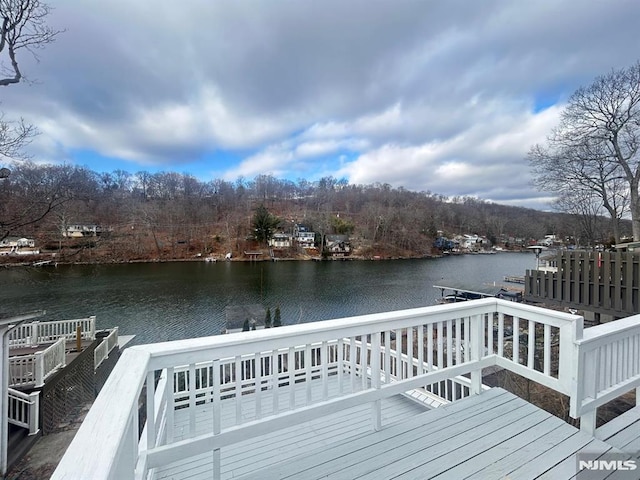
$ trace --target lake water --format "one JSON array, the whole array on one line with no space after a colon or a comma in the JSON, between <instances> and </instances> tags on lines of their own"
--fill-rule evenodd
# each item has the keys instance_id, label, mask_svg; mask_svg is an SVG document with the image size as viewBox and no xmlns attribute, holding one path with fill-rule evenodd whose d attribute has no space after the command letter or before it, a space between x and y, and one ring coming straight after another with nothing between
<instances>
[{"instance_id":1,"label":"lake water","mask_svg":"<svg viewBox=\"0 0 640 480\"><path fill-rule=\"evenodd\" d=\"M524 275L525 270L535 266L535 256L531 253L502 253L494 255L468 255L434 259L413 260L322 262L298 261L264 262L192 262L11 268L0 270L0 317L36 310L46 310L47 314L41 321L69 319L96 315L98 329L119 326L121 334L136 334L136 343L155 342L218 334L224 326L224 308L229 305L261 304L273 311L280 306L283 324L303 323L334 318L433 305L441 292L432 286L448 280L475 286L496 282L501 283L506 275Z\"/></svg>"}]
</instances>

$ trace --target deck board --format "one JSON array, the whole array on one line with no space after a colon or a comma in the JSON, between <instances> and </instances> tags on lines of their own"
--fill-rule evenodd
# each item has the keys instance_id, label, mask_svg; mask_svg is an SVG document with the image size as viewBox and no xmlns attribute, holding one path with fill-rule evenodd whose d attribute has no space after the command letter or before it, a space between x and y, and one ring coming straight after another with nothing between
<instances>
[{"instance_id":1,"label":"deck board","mask_svg":"<svg viewBox=\"0 0 640 480\"><path fill-rule=\"evenodd\" d=\"M371 431L370 405L363 405L351 409L337 412L333 415L283 429L255 439L251 439L223 448L221 454L222 471L221 479L235 478L258 468L266 468L294 457L301 453L335 444L337 437L346 441ZM206 454L184 459L156 471L156 479L183 479L198 480L202 478L211 478L212 463L212 454ZM397 396L382 401L382 414L383 424L391 424L428 410L425 406L403 396ZM212 403L196 406L196 435L211 431L213 423ZM175 411L174 424L174 440L189 438L189 409L183 409ZM236 407L235 398L222 401L221 418L223 428L235 425ZM273 399L271 391L262 391L263 417L273 412ZM295 402L297 408L307 403L306 384L296 384ZM289 394L287 388L281 388L279 399L279 412L288 411ZM253 403L249 401L243 401L243 418L251 419L255 411ZM340 387L335 375L329 385L329 396L337 395ZM322 391L318 383L311 388L313 402L321 399ZM346 374L343 378L343 388L347 391L351 391L350 379ZM356 390L362 389L360 379L356 386ZM248 451L251 460L247 461Z\"/></svg>"},{"instance_id":2,"label":"deck board","mask_svg":"<svg viewBox=\"0 0 640 480\"><path fill-rule=\"evenodd\" d=\"M486 405L470 408L465 412L464 407L468 401L461 401L430 412L431 416L418 415L388 427L379 432L374 442L370 437L368 432L360 438L347 442L343 442L312 457L300 459L300 463L280 466L277 470L260 472L252 477L247 478L261 478L265 480L273 478L313 478L331 475L340 475L344 478L372 469L376 469L390 461L390 457L380 456L380 451L388 452L402 448L409 448L416 438L421 438L425 435L425 431L436 431L461 422L482 412L482 408L487 409L508 401L502 396L491 393L493 398L488 400Z\"/></svg>"},{"instance_id":3,"label":"deck board","mask_svg":"<svg viewBox=\"0 0 640 480\"><path fill-rule=\"evenodd\" d=\"M363 405L232 445L221 450L221 478L251 480L288 479L365 479L369 480L408 479L523 479L544 478L556 480L572 479L576 476L576 452L603 453L620 451L502 389L494 388L483 393L431 410L400 395L383 401L383 428L376 432L372 430L370 405ZM212 478L212 453L179 461L156 472L156 479L204 480ZM211 403L198 407L197 432L212 426ZM235 421L235 400L222 402L223 425L232 425ZM188 435L189 418L186 410L176 412L175 420L182 433ZM296 388L296 406L306 402L306 386L298 384ZM269 391L263 391L264 415L268 414L272 405ZM335 381L330 387L330 394L335 393L339 387ZM319 399L320 390L312 389L313 399ZM288 401L288 394L284 392L281 399L284 412L284 400ZM248 417L252 415L251 407L243 405ZM616 478L609 471L600 478Z\"/></svg>"},{"instance_id":4,"label":"deck board","mask_svg":"<svg viewBox=\"0 0 640 480\"><path fill-rule=\"evenodd\" d=\"M634 458L640 458L638 452L640 452L640 406L636 406L597 429L595 434L596 438L600 439L624 452L633 454Z\"/></svg>"}]
</instances>

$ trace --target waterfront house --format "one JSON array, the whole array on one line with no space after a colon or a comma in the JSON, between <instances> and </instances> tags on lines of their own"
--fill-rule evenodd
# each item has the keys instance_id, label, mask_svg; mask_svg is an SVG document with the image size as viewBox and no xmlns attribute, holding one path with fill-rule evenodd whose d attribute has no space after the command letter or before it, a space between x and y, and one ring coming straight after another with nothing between
<instances>
[{"instance_id":1,"label":"waterfront house","mask_svg":"<svg viewBox=\"0 0 640 480\"><path fill-rule=\"evenodd\" d=\"M38 254L41 252L37 249L35 249L35 240L33 239L22 237L6 237L0 241L0 255L6 255L10 254L21 255Z\"/></svg>"},{"instance_id":2,"label":"waterfront house","mask_svg":"<svg viewBox=\"0 0 640 480\"><path fill-rule=\"evenodd\" d=\"M23 237L6 237L0 241L0 248L6 249L9 248L19 249L24 247L29 248L35 248L35 240Z\"/></svg>"},{"instance_id":3,"label":"waterfront house","mask_svg":"<svg viewBox=\"0 0 640 480\"><path fill-rule=\"evenodd\" d=\"M51 479L268 479L272 478L307 479L471 478L486 479L546 478L556 480L575 478L579 470L615 458L614 466L637 465L640 436L640 405L601 427L596 412L612 400L631 391L640 400L640 316L584 329L582 316L491 298L225 335L130 347L124 352ZM570 417L579 420L579 429L501 388L491 388L483 384L483 370L512 372L567 399ZM607 478L611 470L596 478Z\"/></svg>"},{"instance_id":4,"label":"waterfront house","mask_svg":"<svg viewBox=\"0 0 640 480\"><path fill-rule=\"evenodd\" d=\"M288 234L284 233L275 233L268 241L268 245L273 248L287 248L291 247L292 243L292 236Z\"/></svg>"},{"instance_id":5,"label":"waterfront house","mask_svg":"<svg viewBox=\"0 0 640 480\"><path fill-rule=\"evenodd\" d=\"M348 256L351 252L351 246L347 235L327 235L325 238L325 250L332 256L337 257L341 257Z\"/></svg>"},{"instance_id":6,"label":"waterfront house","mask_svg":"<svg viewBox=\"0 0 640 480\"><path fill-rule=\"evenodd\" d=\"M294 237L297 245L303 248L315 248L315 234L313 231L309 231L306 227L296 224L294 227Z\"/></svg>"},{"instance_id":7,"label":"waterfront house","mask_svg":"<svg viewBox=\"0 0 640 480\"><path fill-rule=\"evenodd\" d=\"M68 225L62 232L63 236L70 238L95 237L102 235L102 228L100 225L88 223L75 223L77 224Z\"/></svg>"}]
</instances>

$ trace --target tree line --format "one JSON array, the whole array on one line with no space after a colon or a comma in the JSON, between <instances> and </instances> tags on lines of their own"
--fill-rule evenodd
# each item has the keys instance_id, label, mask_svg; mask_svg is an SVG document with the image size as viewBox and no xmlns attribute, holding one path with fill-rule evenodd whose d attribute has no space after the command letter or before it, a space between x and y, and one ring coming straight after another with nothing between
<instances>
[{"instance_id":1,"label":"tree line","mask_svg":"<svg viewBox=\"0 0 640 480\"><path fill-rule=\"evenodd\" d=\"M229 252L236 254L250 248L252 242L278 231L291 233L295 224L303 225L320 235L338 233L350 235L353 242L368 252L395 255L422 255L430 253L433 240L440 234L447 236L468 233L485 236L495 243L518 239L538 239L552 233L585 245L606 241L609 236L605 219L600 217L598 236L587 238L585 229L576 216L494 204L470 197L451 198L431 192L415 192L385 184L353 185L342 179L326 177L316 181L278 179L270 175L259 175L250 180L240 178L233 182L220 179L202 181L189 174L170 172L153 173L142 171L133 174L122 170L105 173L93 171L85 167L65 165L43 165L21 160L10 165L10 174L0 181L0 239L10 236L35 237L41 245L54 249L66 245L87 249L101 247L103 256L115 260L159 258L182 258L190 255ZM64 239L61 233L71 224L97 224L103 228L103 237L85 241ZM256 231L256 214L263 215L267 222L264 233Z\"/></svg>"}]
</instances>

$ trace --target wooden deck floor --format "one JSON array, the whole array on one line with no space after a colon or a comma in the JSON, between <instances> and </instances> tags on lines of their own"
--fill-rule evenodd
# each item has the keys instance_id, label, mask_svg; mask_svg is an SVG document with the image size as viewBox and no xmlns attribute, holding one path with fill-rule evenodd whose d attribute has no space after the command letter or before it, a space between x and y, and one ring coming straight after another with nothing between
<instances>
[{"instance_id":1,"label":"wooden deck floor","mask_svg":"<svg viewBox=\"0 0 640 480\"><path fill-rule=\"evenodd\" d=\"M601 454L619 451L606 443L588 435L502 389L494 388L478 396L468 398L434 410L428 410L401 395L383 402L383 429L377 432L371 431L370 406L365 405L239 443L221 450L222 479L241 478L246 480L289 479L408 479L531 479L538 478L554 480L568 479L576 477L576 452ZM212 479L212 455L208 454L185 459L156 472L155 479ZM205 405L198 412L198 430L210 428L211 409ZM189 422L179 410L176 414L176 435ZM222 409L224 417L235 415L235 407L231 403ZM619 478L607 471L602 475L588 478Z\"/></svg>"},{"instance_id":2,"label":"wooden deck floor","mask_svg":"<svg viewBox=\"0 0 640 480\"><path fill-rule=\"evenodd\" d=\"M640 406L636 406L596 430L596 438L600 439L618 449L633 456L640 461Z\"/></svg>"}]
</instances>

